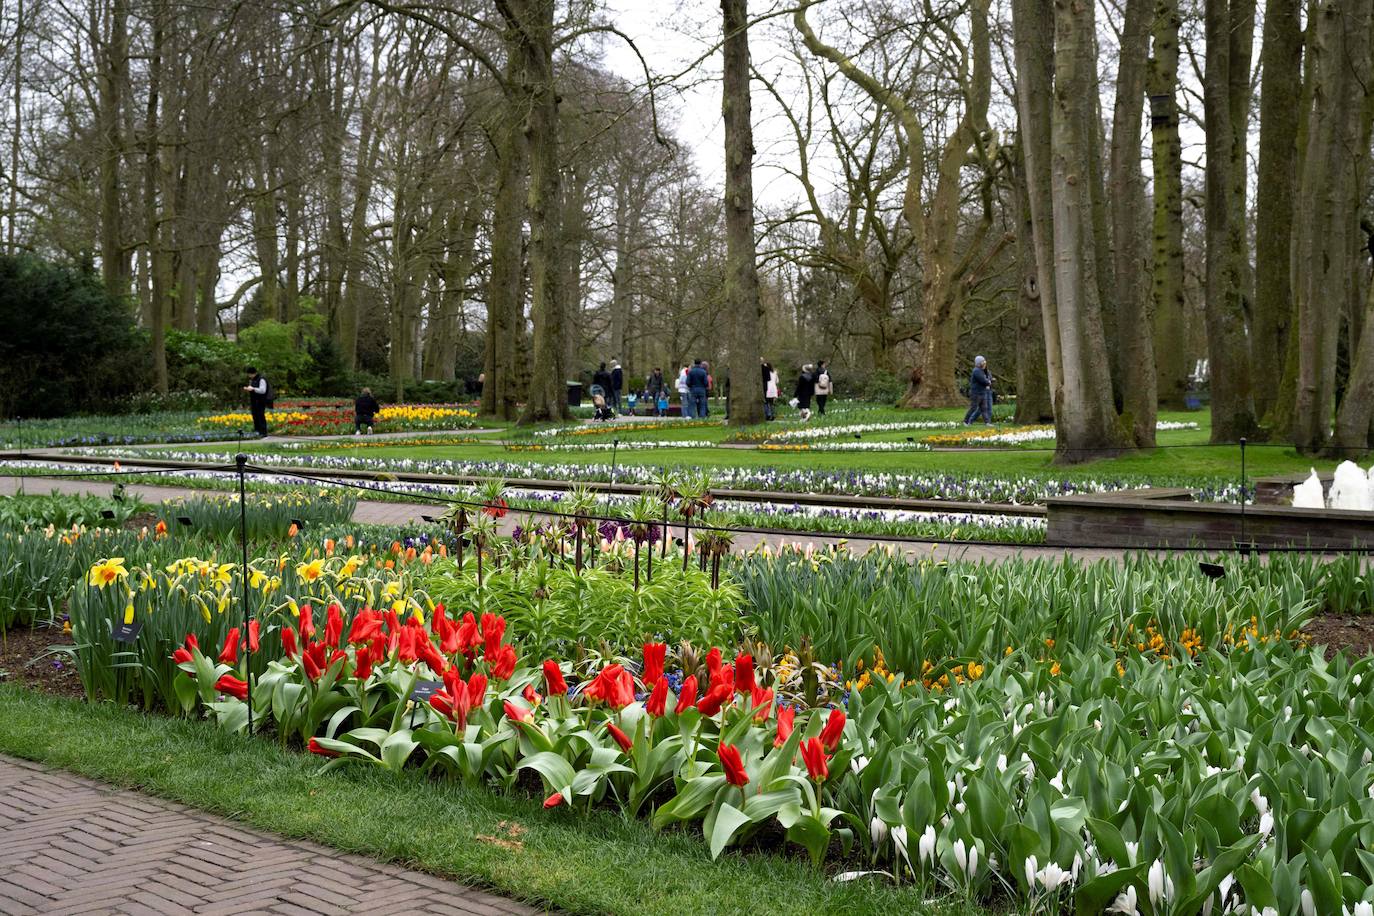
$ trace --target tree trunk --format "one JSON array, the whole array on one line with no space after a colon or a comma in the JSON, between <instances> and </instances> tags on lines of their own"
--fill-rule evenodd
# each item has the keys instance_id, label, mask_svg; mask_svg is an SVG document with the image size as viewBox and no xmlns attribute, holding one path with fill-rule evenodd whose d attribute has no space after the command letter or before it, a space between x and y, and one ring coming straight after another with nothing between
<instances>
[{"instance_id":1,"label":"tree trunk","mask_svg":"<svg viewBox=\"0 0 1374 916\"><path fill-rule=\"evenodd\" d=\"M1035 253L1035 234L1027 183L1025 159L1022 146L1026 138L1018 134L1018 141L1012 153L1014 166L1012 175L1017 229L1015 255L1020 277L1018 296L1016 402L1014 422L1018 424L1034 424L1053 420L1053 405L1048 383L1039 270Z\"/></svg>"},{"instance_id":2,"label":"tree trunk","mask_svg":"<svg viewBox=\"0 0 1374 916\"><path fill-rule=\"evenodd\" d=\"M1250 39L1244 33L1253 22L1254 0L1205 0L1206 64L1203 89L1206 130L1206 303L1205 314L1210 366L1212 442L1231 442L1254 433L1255 423L1249 349L1245 319L1246 244L1245 233L1245 118L1249 105Z\"/></svg>"},{"instance_id":3,"label":"tree trunk","mask_svg":"<svg viewBox=\"0 0 1374 916\"><path fill-rule=\"evenodd\" d=\"M163 56L164 23L162 5L156 1L152 8L152 48L148 74L148 96L145 125L145 216L150 278L150 323L155 385L159 393L167 394L169 381L166 354L166 333L168 320L167 275L163 265L165 254L162 238L163 234L158 209L158 196L161 174L159 147L159 95Z\"/></svg>"},{"instance_id":4,"label":"tree trunk","mask_svg":"<svg viewBox=\"0 0 1374 916\"><path fill-rule=\"evenodd\" d=\"M533 354L530 382L525 405L518 422L523 425L569 418L566 394L567 369L564 363L564 303L558 292L562 204L558 155L558 100L553 63L555 0L499 0L498 5L507 17L507 28L517 28L531 94L527 127L531 162L529 191L531 312L533 321Z\"/></svg>"},{"instance_id":5,"label":"tree trunk","mask_svg":"<svg viewBox=\"0 0 1374 916\"><path fill-rule=\"evenodd\" d=\"M122 298L129 296L132 270L129 250L124 246L121 167L124 150L121 120L123 116L124 94L128 86L128 65L129 55L127 26L128 0L113 0L110 9L110 22L100 69L98 127L101 138L100 161L100 196L101 218L100 236L102 277L107 291ZM97 4L91 4L91 29L93 41L98 33Z\"/></svg>"},{"instance_id":6,"label":"tree trunk","mask_svg":"<svg viewBox=\"0 0 1374 916\"><path fill-rule=\"evenodd\" d=\"M1251 349L1254 372L1256 416L1269 423L1279 395L1294 304L1291 271L1291 252L1298 156L1297 139L1301 93L1294 90L1302 82L1301 0L1267 0L1264 20L1257 185L1264 192L1257 195L1255 230L1255 287Z\"/></svg>"},{"instance_id":7,"label":"tree trunk","mask_svg":"<svg viewBox=\"0 0 1374 916\"><path fill-rule=\"evenodd\" d=\"M1177 99L1180 19L1178 0L1155 0L1146 91L1150 94L1153 180L1151 297L1158 400L1161 406L1180 409L1184 408L1190 368L1185 312L1182 198L1182 162Z\"/></svg>"},{"instance_id":8,"label":"tree trunk","mask_svg":"<svg viewBox=\"0 0 1374 916\"><path fill-rule=\"evenodd\" d=\"M564 301L564 320L567 331L564 342L564 362L571 380L580 377L580 344L583 320L582 307L582 277L583 247L588 231L587 197L588 193L588 178L575 169L564 184L564 203L562 251L560 261L563 274L559 289Z\"/></svg>"},{"instance_id":9,"label":"tree trunk","mask_svg":"<svg viewBox=\"0 0 1374 916\"><path fill-rule=\"evenodd\" d=\"M1146 243L1144 235L1145 194L1141 169L1141 131L1152 0L1127 0L1121 39L1111 145L1110 194L1118 346L1124 411L1136 446L1151 447L1155 444L1157 407L1155 359L1145 280Z\"/></svg>"},{"instance_id":10,"label":"tree trunk","mask_svg":"<svg viewBox=\"0 0 1374 916\"><path fill-rule=\"evenodd\" d=\"M527 159L527 144L518 120L501 112L494 132L497 139L497 179L491 230L491 263L486 297L487 323L484 345L484 381L480 412L508 421L516 419L518 413L517 348L524 333L523 306L523 226L525 218L525 174ZM510 86L517 87L523 83L522 66L518 53L511 49L505 78Z\"/></svg>"},{"instance_id":11,"label":"tree trunk","mask_svg":"<svg viewBox=\"0 0 1374 916\"><path fill-rule=\"evenodd\" d=\"M721 0L724 36L722 105L725 129L725 199L726 255L725 300L733 328L726 376L731 383L729 412L730 424L738 426L756 424L763 420L763 388L759 369L762 311L759 294L755 247L752 172L754 152L751 114L747 0Z\"/></svg>"},{"instance_id":12,"label":"tree trunk","mask_svg":"<svg viewBox=\"0 0 1374 916\"><path fill-rule=\"evenodd\" d=\"M1046 376L1051 406L1057 423L1063 398L1064 378L1055 278L1051 161L1051 119L1054 72L1054 0L1014 0L1013 17L1019 139L1025 172L1026 199L1031 227L1031 241L1035 264L1035 289L1039 302L1046 361Z\"/></svg>"},{"instance_id":13,"label":"tree trunk","mask_svg":"<svg viewBox=\"0 0 1374 916\"><path fill-rule=\"evenodd\" d=\"M1094 6L1082 0L1054 0L1054 83L1051 124L1051 192L1054 240L1055 282L1063 376L1063 394L1056 413L1058 462L1073 463L1102 457L1124 447L1125 437L1114 408L1099 294L1093 227L1090 155L1095 118Z\"/></svg>"}]
</instances>

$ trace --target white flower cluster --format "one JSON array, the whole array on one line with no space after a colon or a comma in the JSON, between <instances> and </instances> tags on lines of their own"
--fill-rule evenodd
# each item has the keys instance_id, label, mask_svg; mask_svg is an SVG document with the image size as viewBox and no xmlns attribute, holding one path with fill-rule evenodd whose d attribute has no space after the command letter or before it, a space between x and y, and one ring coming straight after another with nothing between
<instances>
[{"instance_id":1,"label":"white flower cluster","mask_svg":"<svg viewBox=\"0 0 1374 916\"><path fill-rule=\"evenodd\" d=\"M1040 441L1054 441L1057 433L1053 427L1036 427L1031 429L1013 430L998 434L971 437L963 444L969 446L999 445L1006 444L1021 444ZM1197 422L1159 421L1156 425L1156 431L1195 430L1199 428Z\"/></svg>"},{"instance_id":2,"label":"white flower cluster","mask_svg":"<svg viewBox=\"0 0 1374 916\"><path fill-rule=\"evenodd\" d=\"M713 448L716 444L708 440L631 440L622 442L617 445L609 441L575 444L541 444L529 450L544 452L609 452L615 448L620 451L657 449L664 448Z\"/></svg>"},{"instance_id":3,"label":"white flower cluster","mask_svg":"<svg viewBox=\"0 0 1374 916\"><path fill-rule=\"evenodd\" d=\"M926 420L899 422L854 424L826 426L811 426L781 431L768 437L768 442L790 442L849 436L856 434L894 432L917 430L954 429L961 425L956 421L941 421Z\"/></svg>"}]
</instances>

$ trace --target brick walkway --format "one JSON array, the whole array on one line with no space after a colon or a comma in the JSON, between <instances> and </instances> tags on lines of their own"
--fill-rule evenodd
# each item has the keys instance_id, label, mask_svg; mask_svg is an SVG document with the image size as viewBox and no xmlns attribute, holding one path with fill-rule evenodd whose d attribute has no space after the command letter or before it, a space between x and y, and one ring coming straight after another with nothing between
<instances>
[{"instance_id":1,"label":"brick walkway","mask_svg":"<svg viewBox=\"0 0 1374 916\"><path fill-rule=\"evenodd\" d=\"M493 916L539 912L515 902L456 883L312 844L271 836L180 805L115 788L29 762L0 755L0 914L95 914L269 913L274 914L365 913L371 914L424 913Z\"/></svg>"}]
</instances>

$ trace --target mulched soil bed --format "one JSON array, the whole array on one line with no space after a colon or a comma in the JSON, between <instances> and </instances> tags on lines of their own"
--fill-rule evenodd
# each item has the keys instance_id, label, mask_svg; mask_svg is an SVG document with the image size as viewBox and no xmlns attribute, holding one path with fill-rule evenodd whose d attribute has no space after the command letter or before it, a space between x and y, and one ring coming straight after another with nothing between
<instances>
[{"instance_id":1,"label":"mulched soil bed","mask_svg":"<svg viewBox=\"0 0 1374 916\"><path fill-rule=\"evenodd\" d=\"M1357 657L1374 651L1374 615L1350 615L1324 614L1316 617L1303 628L1305 633L1311 636L1314 644L1325 646L1325 653L1328 660L1341 651Z\"/></svg>"},{"instance_id":2,"label":"mulched soil bed","mask_svg":"<svg viewBox=\"0 0 1374 916\"><path fill-rule=\"evenodd\" d=\"M20 683L37 690L56 695L79 698L84 695L75 667L66 657L58 655L45 656L51 646L72 644L70 635L62 633L61 628L38 627L31 629L18 628L10 630L0 642L0 681Z\"/></svg>"}]
</instances>

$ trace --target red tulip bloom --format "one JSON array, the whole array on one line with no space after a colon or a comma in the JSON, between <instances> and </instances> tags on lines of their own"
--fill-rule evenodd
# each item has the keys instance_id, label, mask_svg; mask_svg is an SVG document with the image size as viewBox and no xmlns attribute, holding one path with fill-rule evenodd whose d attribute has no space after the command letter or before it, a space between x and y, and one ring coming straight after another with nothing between
<instances>
[{"instance_id":1,"label":"red tulip bloom","mask_svg":"<svg viewBox=\"0 0 1374 916\"><path fill-rule=\"evenodd\" d=\"M199 648L198 640L194 633L188 633L185 639L185 646L189 649L195 650Z\"/></svg>"},{"instance_id":2,"label":"red tulip bloom","mask_svg":"<svg viewBox=\"0 0 1374 916\"><path fill-rule=\"evenodd\" d=\"M507 700L502 702L506 717L516 722L527 723L532 723L534 718L531 710L519 704Z\"/></svg>"},{"instance_id":3,"label":"red tulip bloom","mask_svg":"<svg viewBox=\"0 0 1374 916\"><path fill-rule=\"evenodd\" d=\"M718 746L718 755L728 782L732 785L742 787L749 782L738 748L721 742Z\"/></svg>"},{"instance_id":4,"label":"red tulip bloom","mask_svg":"<svg viewBox=\"0 0 1374 916\"><path fill-rule=\"evenodd\" d=\"M506 622L503 616L490 613L483 613L481 621L481 627L484 643L485 653L489 656L497 651L501 643L506 627Z\"/></svg>"},{"instance_id":5,"label":"red tulip bloom","mask_svg":"<svg viewBox=\"0 0 1374 916\"><path fill-rule=\"evenodd\" d=\"M565 799L562 792L555 792L544 801L543 806L546 809L553 808L565 803Z\"/></svg>"},{"instance_id":6,"label":"red tulip bloom","mask_svg":"<svg viewBox=\"0 0 1374 916\"><path fill-rule=\"evenodd\" d=\"M603 669L583 692L586 697L603 702L616 709L621 709L634 701L634 693L633 682L628 672L620 664L612 664Z\"/></svg>"},{"instance_id":7,"label":"red tulip bloom","mask_svg":"<svg viewBox=\"0 0 1374 916\"><path fill-rule=\"evenodd\" d=\"M820 739L827 751L832 752L838 747L846 719L845 712L837 708L832 710L820 735Z\"/></svg>"},{"instance_id":8,"label":"red tulip bloom","mask_svg":"<svg viewBox=\"0 0 1374 916\"><path fill-rule=\"evenodd\" d=\"M431 695L428 701L429 705L442 715L451 719L456 719L452 696L446 691L440 690Z\"/></svg>"},{"instance_id":9,"label":"red tulip bloom","mask_svg":"<svg viewBox=\"0 0 1374 916\"><path fill-rule=\"evenodd\" d=\"M527 684L522 692L521 696L531 707L535 707L541 702L542 698L540 694L535 690L532 684Z\"/></svg>"},{"instance_id":10,"label":"red tulip bloom","mask_svg":"<svg viewBox=\"0 0 1374 916\"><path fill-rule=\"evenodd\" d=\"M397 645L399 661L406 664L413 663L419 659L419 644L420 640L428 641L425 633L417 627L407 626L402 626Z\"/></svg>"},{"instance_id":11,"label":"red tulip bloom","mask_svg":"<svg viewBox=\"0 0 1374 916\"><path fill-rule=\"evenodd\" d=\"M649 643L643 645L643 673L641 679L645 685L652 686L662 677L664 669L667 645L663 643Z\"/></svg>"},{"instance_id":12,"label":"red tulip bloom","mask_svg":"<svg viewBox=\"0 0 1374 916\"><path fill-rule=\"evenodd\" d=\"M248 683L226 673L219 678L215 685L217 690L242 701L247 699L248 693Z\"/></svg>"},{"instance_id":13,"label":"red tulip bloom","mask_svg":"<svg viewBox=\"0 0 1374 916\"><path fill-rule=\"evenodd\" d=\"M325 653L325 647L323 643L313 642L306 649L302 657L306 673L311 681L318 681L329 665Z\"/></svg>"},{"instance_id":14,"label":"red tulip bloom","mask_svg":"<svg viewBox=\"0 0 1374 916\"><path fill-rule=\"evenodd\" d=\"M666 701L668 693L668 684L666 678L660 677L655 683L652 691L645 705L645 709L648 714L661 718L666 712Z\"/></svg>"},{"instance_id":15,"label":"red tulip bloom","mask_svg":"<svg viewBox=\"0 0 1374 916\"><path fill-rule=\"evenodd\" d=\"M733 666L727 664L718 666L710 672L708 689L714 689L719 686L724 686L729 687L733 692L735 683Z\"/></svg>"},{"instance_id":16,"label":"red tulip bloom","mask_svg":"<svg viewBox=\"0 0 1374 916\"><path fill-rule=\"evenodd\" d=\"M492 677L498 680L506 680L510 678L517 666L518 656L513 646L506 644L500 646L496 652L494 660L489 652L487 658L490 668Z\"/></svg>"},{"instance_id":17,"label":"red tulip bloom","mask_svg":"<svg viewBox=\"0 0 1374 916\"><path fill-rule=\"evenodd\" d=\"M735 658L734 673L734 683L736 691L743 694L751 694L755 689L755 667L752 655L748 653L741 653Z\"/></svg>"},{"instance_id":18,"label":"red tulip bloom","mask_svg":"<svg viewBox=\"0 0 1374 916\"><path fill-rule=\"evenodd\" d=\"M342 609L337 603L331 603L327 609L327 615L324 640L325 644L333 648L339 648L343 628Z\"/></svg>"},{"instance_id":19,"label":"red tulip bloom","mask_svg":"<svg viewBox=\"0 0 1374 916\"><path fill-rule=\"evenodd\" d=\"M488 678L484 674L478 673L472 676L468 683L468 697L471 708L479 708L485 705L485 695L488 683Z\"/></svg>"},{"instance_id":20,"label":"red tulip bloom","mask_svg":"<svg viewBox=\"0 0 1374 916\"><path fill-rule=\"evenodd\" d=\"M337 752L326 748L319 744L316 738L311 737L308 742L307 747L311 753L326 757L337 757L341 755Z\"/></svg>"},{"instance_id":21,"label":"red tulip bloom","mask_svg":"<svg viewBox=\"0 0 1374 916\"><path fill-rule=\"evenodd\" d=\"M426 663L437 677L442 675L448 666L443 656L430 640L427 635L422 632L417 639L417 656Z\"/></svg>"},{"instance_id":22,"label":"red tulip bloom","mask_svg":"<svg viewBox=\"0 0 1374 916\"><path fill-rule=\"evenodd\" d=\"M399 639L402 629L402 625L398 615L394 610L387 610L384 614L384 618L387 626L388 638L388 652L393 651L397 648Z\"/></svg>"},{"instance_id":23,"label":"red tulip bloom","mask_svg":"<svg viewBox=\"0 0 1374 916\"><path fill-rule=\"evenodd\" d=\"M219 662L231 665L236 665L238 660L238 651L240 639L240 630L237 626L230 629L218 658Z\"/></svg>"},{"instance_id":24,"label":"red tulip bloom","mask_svg":"<svg viewBox=\"0 0 1374 916\"><path fill-rule=\"evenodd\" d=\"M712 716L718 713L733 697L733 686L728 684L719 684L710 688L707 694L697 704L697 709L705 716Z\"/></svg>"},{"instance_id":25,"label":"red tulip bloom","mask_svg":"<svg viewBox=\"0 0 1374 916\"><path fill-rule=\"evenodd\" d=\"M553 660L546 660L543 664L543 670L546 687L546 692L549 696L566 695L568 688L559 664Z\"/></svg>"},{"instance_id":26,"label":"red tulip bloom","mask_svg":"<svg viewBox=\"0 0 1374 916\"><path fill-rule=\"evenodd\" d=\"M770 714L774 698L774 691L770 688L765 689L756 685L752 689L750 696L753 710L753 717L756 722L765 722Z\"/></svg>"},{"instance_id":27,"label":"red tulip bloom","mask_svg":"<svg viewBox=\"0 0 1374 916\"><path fill-rule=\"evenodd\" d=\"M307 604L300 606L299 611L298 629L302 642L307 642L313 638L316 631L313 622L313 609L311 605Z\"/></svg>"},{"instance_id":28,"label":"red tulip bloom","mask_svg":"<svg viewBox=\"0 0 1374 916\"><path fill-rule=\"evenodd\" d=\"M284 652L287 658L296 658L298 654L298 650L295 631L287 627L282 627L280 634Z\"/></svg>"},{"instance_id":29,"label":"red tulip bloom","mask_svg":"<svg viewBox=\"0 0 1374 916\"><path fill-rule=\"evenodd\" d=\"M689 676L682 684L677 704L675 708L675 715L681 715L688 709L694 706L697 700L697 680L695 676Z\"/></svg>"},{"instance_id":30,"label":"red tulip bloom","mask_svg":"<svg viewBox=\"0 0 1374 916\"><path fill-rule=\"evenodd\" d=\"M372 671L373 663L371 652L367 647L360 647L355 652L355 668L354 675L358 680L363 681L367 680Z\"/></svg>"},{"instance_id":31,"label":"red tulip bloom","mask_svg":"<svg viewBox=\"0 0 1374 916\"><path fill-rule=\"evenodd\" d=\"M824 781L828 776L828 758L821 739L816 737L812 737L803 740L800 744L801 753L810 778L818 783Z\"/></svg>"},{"instance_id":32,"label":"red tulip bloom","mask_svg":"<svg viewBox=\"0 0 1374 916\"><path fill-rule=\"evenodd\" d=\"M348 636L348 642L354 644L370 643L383 636L382 627L384 617L378 612L371 609L364 609L355 618L350 628Z\"/></svg>"},{"instance_id":33,"label":"red tulip bloom","mask_svg":"<svg viewBox=\"0 0 1374 916\"><path fill-rule=\"evenodd\" d=\"M721 667L722 661L722 654L720 648L714 647L708 652L705 662L708 672L713 674Z\"/></svg>"},{"instance_id":34,"label":"red tulip bloom","mask_svg":"<svg viewBox=\"0 0 1374 916\"><path fill-rule=\"evenodd\" d=\"M608 729L610 734L624 752L629 753L633 747L633 742L625 732L613 723L608 722Z\"/></svg>"},{"instance_id":35,"label":"red tulip bloom","mask_svg":"<svg viewBox=\"0 0 1374 916\"><path fill-rule=\"evenodd\" d=\"M173 661L179 665L185 663L193 662L193 656L190 650L183 647L178 647L172 655Z\"/></svg>"},{"instance_id":36,"label":"red tulip bloom","mask_svg":"<svg viewBox=\"0 0 1374 916\"><path fill-rule=\"evenodd\" d=\"M259 651L260 647L260 623L256 618L249 621L248 630L248 644L250 653L255 653Z\"/></svg>"},{"instance_id":37,"label":"red tulip bloom","mask_svg":"<svg viewBox=\"0 0 1374 916\"><path fill-rule=\"evenodd\" d=\"M473 648L479 643L480 639L477 623L472 613L468 612L464 616L463 620L458 630L459 651L467 655L471 656Z\"/></svg>"},{"instance_id":38,"label":"red tulip bloom","mask_svg":"<svg viewBox=\"0 0 1374 916\"><path fill-rule=\"evenodd\" d=\"M777 733L774 743L774 747L781 747L787 740L793 731L796 711L795 707L784 707L780 706L777 713Z\"/></svg>"}]
</instances>

